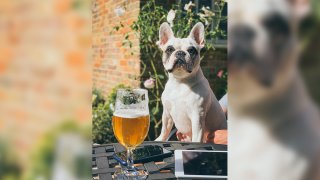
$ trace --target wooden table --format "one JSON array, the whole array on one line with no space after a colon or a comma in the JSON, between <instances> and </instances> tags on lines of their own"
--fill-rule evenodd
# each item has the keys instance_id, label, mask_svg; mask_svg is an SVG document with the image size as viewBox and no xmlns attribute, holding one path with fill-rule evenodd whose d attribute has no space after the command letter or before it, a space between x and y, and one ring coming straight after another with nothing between
<instances>
[{"instance_id":1,"label":"wooden table","mask_svg":"<svg viewBox=\"0 0 320 180\"><path fill-rule=\"evenodd\" d=\"M114 160L112 156L115 152L120 152L125 151L124 147L117 143L112 144L98 145L94 145L92 151L92 179L99 180L112 180L112 174L119 168L117 161ZM147 170L149 173L147 180L164 179L176 179L174 172L174 153L172 156L164 159L160 162L150 162L143 164L138 165L137 168L140 169ZM208 144L194 143L172 142L161 142L147 141L139 146L152 145L158 145L166 149L171 151L178 150L227 150L227 145Z\"/></svg>"}]
</instances>

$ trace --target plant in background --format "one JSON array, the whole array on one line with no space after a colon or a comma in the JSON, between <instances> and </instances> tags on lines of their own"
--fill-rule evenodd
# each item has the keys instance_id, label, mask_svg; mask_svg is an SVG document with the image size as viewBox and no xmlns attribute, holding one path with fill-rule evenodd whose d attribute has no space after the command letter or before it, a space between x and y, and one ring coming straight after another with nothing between
<instances>
[{"instance_id":1,"label":"plant in background","mask_svg":"<svg viewBox=\"0 0 320 180\"><path fill-rule=\"evenodd\" d=\"M191 1L187 4L183 4L179 3L172 6L172 9L168 10L164 9L162 6L156 4L155 0L146 1L146 4L141 7L137 22L135 20L130 26L132 30L136 33L140 40L140 54L142 67L141 74L141 82L144 82L144 86L149 89L149 102L151 123L150 127L154 127L154 129L150 129L148 139L152 140L160 134L162 108L160 99L164 88L164 85L167 79L167 75L163 67L161 58L162 54L156 43L159 39L158 30L160 26L163 22L169 22L176 37L187 37L189 34L194 24L201 21L205 26L205 35L207 40L214 40L218 37L226 36L225 32L220 27L220 22L228 20L222 14L222 10L225 5L225 0L219 0L215 1L213 11L207 7L202 7L199 13L195 13L195 6ZM201 53L201 60L207 52L214 49L213 43L207 42ZM132 47L132 42L130 41L129 32L124 35L124 39L122 45ZM116 26L114 27L112 33L125 28L125 23L121 22ZM214 78L222 80L221 78L215 76ZM154 80L151 83L150 79ZM221 87L225 89L227 87Z\"/></svg>"},{"instance_id":2,"label":"plant in background","mask_svg":"<svg viewBox=\"0 0 320 180\"><path fill-rule=\"evenodd\" d=\"M145 81L144 82L144 87L148 89L151 89L155 87L155 79L151 78L150 78Z\"/></svg>"},{"instance_id":3,"label":"plant in background","mask_svg":"<svg viewBox=\"0 0 320 180\"><path fill-rule=\"evenodd\" d=\"M67 121L51 130L43 136L38 144L34 148L32 156L32 160L27 167L27 171L25 175L22 179L30 180L45 179L53 179L54 174L56 175L54 171L54 166L57 160L57 151L59 147L57 143L62 136L71 134L77 136L85 141L90 142L91 126L87 126L81 127L77 125L74 121ZM77 156L74 154L75 156L72 163L67 166L71 168L66 170L79 178L82 177L87 180L91 176L90 165L91 161L89 160L90 158L83 154L81 156ZM90 143L87 144L90 145ZM82 149L81 150L86 151Z\"/></svg>"},{"instance_id":4,"label":"plant in background","mask_svg":"<svg viewBox=\"0 0 320 180\"><path fill-rule=\"evenodd\" d=\"M92 108L96 107L100 104L104 104L105 102L105 100L102 94L98 89L94 88L92 94Z\"/></svg>"},{"instance_id":5,"label":"plant in background","mask_svg":"<svg viewBox=\"0 0 320 180\"><path fill-rule=\"evenodd\" d=\"M92 130L92 138L94 143L103 144L116 142L116 139L113 132L112 123L112 119L116 98L116 94L117 90L122 88L126 89L130 87L120 84L114 88L106 99L106 101L104 98L98 90L93 90L92 114L93 127Z\"/></svg>"},{"instance_id":6,"label":"plant in background","mask_svg":"<svg viewBox=\"0 0 320 180\"><path fill-rule=\"evenodd\" d=\"M214 79L216 80L215 84L222 84L224 85L218 88L221 88L216 90L219 91L223 92L223 94L226 94L227 92L227 82L228 74L226 70L227 69L221 69L217 72L216 76L219 77Z\"/></svg>"},{"instance_id":7,"label":"plant in background","mask_svg":"<svg viewBox=\"0 0 320 180\"><path fill-rule=\"evenodd\" d=\"M18 162L18 159L14 155L13 151L14 152L9 143L5 140L1 138L0 139L0 179L3 180L13 180L20 179L21 169L21 168L17 162Z\"/></svg>"}]
</instances>

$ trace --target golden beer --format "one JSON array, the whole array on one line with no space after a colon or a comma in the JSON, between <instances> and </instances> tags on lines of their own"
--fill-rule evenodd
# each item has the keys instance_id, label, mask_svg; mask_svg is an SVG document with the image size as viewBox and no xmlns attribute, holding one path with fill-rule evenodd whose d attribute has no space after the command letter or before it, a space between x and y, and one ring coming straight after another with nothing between
<instances>
[{"instance_id":1,"label":"golden beer","mask_svg":"<svg viewBox=\"0 0 320 180\"><path fill-rule=\"evenodd\" d=\"M127 148L134 148L142 143L147 135L149 128L150 121L149 119L149 115L129 114L122 113L120 114L114 114L112 121L113 129L115 136L119 142L121 144Z\"/></svg>"},{"instance_id":2,"label":"golden beer","mask_svg":"<svg viewBox=\"0 0 320 180\"><path fill-rule=\"evenodd\" d=\"M112 119L112 123L113 129L115 136L120 144L124 146L127 150L127 156L126 160L127 164L125 167L121 165L121 170L117 171L113 175L115 179L137 179L142 180L147 178L148 172L144 170L138 170L134 167L133 156L133 151L135 147L141 144L144 140L147 135L149 129L150 123L149 111L148 104L148 91L144 89L118 89L116 99L114 113Z\"/></svg>"}]
</instances>

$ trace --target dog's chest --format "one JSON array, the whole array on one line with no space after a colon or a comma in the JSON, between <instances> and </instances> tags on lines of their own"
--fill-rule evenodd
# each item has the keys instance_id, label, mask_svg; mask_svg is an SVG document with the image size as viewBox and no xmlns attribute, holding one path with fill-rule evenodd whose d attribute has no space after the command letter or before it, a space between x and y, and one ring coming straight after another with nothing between
<instances>
[{"instance_id":1,"label":"dog's chest","mask_svg":"<svg viewBox=\"0 0 320 180\"><path fill-rule=\"evenodd\" d=\"M197 103L195 103L196 99L195 95L188 89L182 86L183 87L180 86L174 90L170 89L166 89L163 93L162 98L163 105L167 112L169 113L173 120L177 129L182 133L186 134L190 134L191 132L191 121L190 117L193 110L191 109L195 109L199 107L197 107Z\"/></svg>"},{"instance_id":2,"label":"dog's chest","mask_svg":"<svg viewBox=\"0 0 320 180\"><path fill-rule=\"evenodd\" d=\"M175 126L179 131L180 132L184 134L191 134L192 128L191 130L192 125L191 124L191 120L187 110L187 107L183 107L185 106L185 103L182 101L171 101L171 108L169 109L168 110L175 124Z\"/></svg>"},{"instance_id":3,"label":"dog's chest","mask_svg":"<svg viewBox=\"0 0 320 180\"><path fill-rule=\"evenodd\" d=\"M245 179L249 177L254 180L285 179L295 180L296 179L301 179L307 167L307 161L291 149L283 145L274 139L268 132L264 126L254 121L247 121L242 119L229 122L229 145L230 178L235 179Z\"/></svg>"}]
</instances>

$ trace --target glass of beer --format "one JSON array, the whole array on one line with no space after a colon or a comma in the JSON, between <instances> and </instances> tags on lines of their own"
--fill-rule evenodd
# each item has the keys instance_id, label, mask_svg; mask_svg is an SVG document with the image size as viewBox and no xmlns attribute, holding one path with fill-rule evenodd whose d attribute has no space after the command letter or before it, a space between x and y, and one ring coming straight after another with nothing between
<instances>
[{"instance_id":1,"label":"glass of beer","mask_svg":"<svg viewBox=\"0 0 320 180\"><path fill-rule=\"evenodd\" d=\"M120 144L124 146L127 150L127 166L123 168L121 172L118 172L114 175L119 178L124 176L129 178L140 179L145 179L147 176L147 172L140 170L139 171L134 167L133 160L133 155L132 151L139 145L143 142L148 133L150 122L148 103L148 94L147 90L143 89L119 89L117 92L115 107L115 109L112 120L113 129L115 136Z\"/></svg>"}]
</instances>

